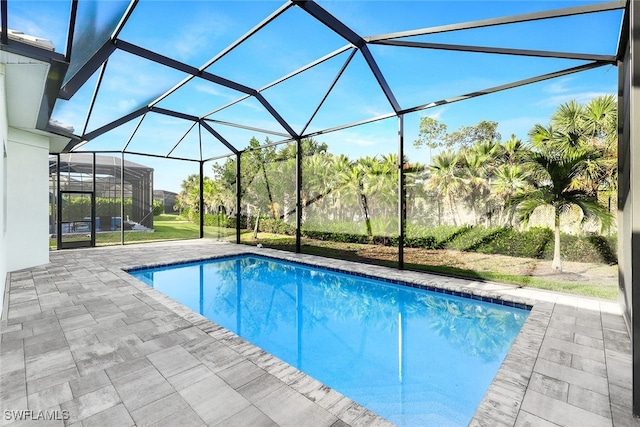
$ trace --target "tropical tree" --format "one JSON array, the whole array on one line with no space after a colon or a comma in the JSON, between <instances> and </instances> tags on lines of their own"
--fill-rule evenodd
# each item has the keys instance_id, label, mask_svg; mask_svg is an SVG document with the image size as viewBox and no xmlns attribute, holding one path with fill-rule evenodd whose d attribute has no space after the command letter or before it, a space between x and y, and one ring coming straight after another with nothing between
<instances>
[{"instance_id":1,"label":"tropical tree","mask_svg":"<svg viewBox=\"0 0 640 427\"><path fill-rule=\"evenodd\" d=\"M484 206L485 213L489 216L492 209L488 209L491 203L490 193L491 191L491 180L495 169L499 144L492 141L476 142L473 146L462 151L461 173L465 183L464 192L465 199L474 215L474 223L479 225L481 214L481 210Z\"/></svg>"},{"instance_id":2,"label":"tropical tree","mask_svg":"<svg viewBox=\"0 0 640 427\"><path fill-rule=\"evenodd\" d=\"M515 211L514 207L508 205L508 201L521 192L528 186L527 172L523 166L519 164L510 164L506 163L497 167L494 172L494 178L491 184L492 192L495 198L503 201L499 214L498 222L512 227Z\"/></svg>"},{"instance_id":3,"label":"tropical tree","mask_svg":"<svg viewBox=\"0 0 640 427\"><path fill-rule=\"evenodd\" d=\"M188 213L195 212L199 212L199 202L200 198L199 194L200 190L199 183L200 178L199 174L190 174L181 184L181 191L176 197L176 202L174 208L180 212L186 211Z\"/></svg>"},{"instance_id":4,"label":"tropical tree","mask_svg":"<svg viewBox=\"0 0 640 427\"><path fill-rule=\"evenodd\" d=\"M603 135L594 129L601 129L593 113L600 107L592 106L585 107L572 101L558 107L547 127L538 124L530 131L531 151L527 165L530 169L531 187L522 193L511 197L512 206L516 206L521 221L527 223L535 210L541 206L547 205L553 207L554 217L554 255L552 267L557 270L562 270L560 251L560 228L562 216L575 206L581 211L583 223L590 219L599 220L603 228L610 226L613 215L598 201L598 191L602 184L604 173L608 166L606 155L599 144L594 143L594 138L600 141ZM607 113L603 119L611 120ZM597 103L606 102L600 99ZM587 114L588 109L594 109Z\"/></svg>"},{"instance_id":5,"label":"tropical tree","mask_svg":"<svg viewBox=\"0 0 640 427\"><path fill-rule=\"evenodd\" d=\"M395 223L397 209L398 181L398 156L391 152L390 154L372 157L365 157L362 161L362 165L364 172L364 190L369 199L369 203L371 206L370 213L377 218L381 219L383 223L382 227L384 231L391 232Z\"/></svg>"},{"instance_id":6,"label":"tropical tree","mask_svg":"<svg viewBox=\"0 0 640 427\"><path fill-rule=\"evenodd\" d=\"M343 195L354 199L357 204L359 205L362 217L365 223L366 233L370 240L373 240L373 235L370 212L369 200L365 185L365 181L372 164L375 160L367 155L355 162L351 162L347 168L339 172L339 178L341 182L341 187Z\"/></svg>"},{"instance_id":7,"label":"tropical tree","mask_svg":"<svg viewBox=\"0 0 640 427\"><path fill-rule=\"evenodd\" d=\"M585 167L589 162L595 160L600 154L594 151L583 151L569 155L559 156L544 152L533 153L530 160L535 178L531 189L513 197L512 202L517 208L520 220L526 224L535 210L542 206L552 206L554 214L554 253L552 268L559 271L563 270L560 252L560 228L562 216L568 213L572 207L577 206L582 214L582 221L585 222L590 219L599 219L604 227L611 225L612 216L606 208L599 203L596 197L576 185L584 175Z\"/></svg>"},{"instance_id":8,"label":"tropical tree","mask_svg":"<svg viewBox=\"0 0 640 427\"><path fill-rule=\"evenodd\" d=\"M414 141L414 145L417 149L423 146L429 148L429 159L431 162L432 156L432 150L440 147L444 145L447 132L447 125L438 121L439 120L429 117L422 117L420 121L418 138Z\"/></svg>"},{"instance_id":9,"label":"tropical tree","mask_svg":"<svg viewBox=\"0 0 640 427\"><path fill-rule=\"evenodd\" d=\"M440 200L448 200L450 210L454 225L459 225L456 220L457 208L455 197L461 190L464 184L464 180L460 175L458 164L460 160L459 154L453 152L448 150L433 158L433 162L428 168L430 175L427 185L427 189L435 190Z\"/></svg>"},{"instance_id":10,"label":"tropical tree","mask_svg":"<svg viewBox=\"0 0 640 427\"><path fill-rule=\"evenodd\" d=\"M450 133L445 136L445 145L448 147L452 147L467 148L472 146L477 143L488 142L495 142L501 139L501 134L497 131L498 123L491 121L481 120L478 124L470 126L462 126L455 131Z\"/></svg>"}]
</instances>

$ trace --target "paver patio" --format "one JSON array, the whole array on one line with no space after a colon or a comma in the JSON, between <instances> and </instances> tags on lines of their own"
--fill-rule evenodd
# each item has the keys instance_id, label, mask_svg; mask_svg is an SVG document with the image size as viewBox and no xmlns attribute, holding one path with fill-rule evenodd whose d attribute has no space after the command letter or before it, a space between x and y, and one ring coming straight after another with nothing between
<instances>
[{"instance_id":1,"label":"paver patio","mask_svg":"<svg viewBox=\"0 0 640 427\"><path fill-rule=\"evenodd\" d=\"M533 305L532 311L473 418L470 425L517 426L621 426L640 425L631 412L631 348L629 338L617 303L497 284L485 283L336 260L204 240L194 240L51 252L49 264L11 273L1 322L0 379L1 425L22 425L25 418L57 418L46 422L40 419L37 425L107 426L148 425L225 425L342 426L387 425L386 420L128 275L123 269L248 252L253 252L416 283Z\"/></svg>"}]
</instances>

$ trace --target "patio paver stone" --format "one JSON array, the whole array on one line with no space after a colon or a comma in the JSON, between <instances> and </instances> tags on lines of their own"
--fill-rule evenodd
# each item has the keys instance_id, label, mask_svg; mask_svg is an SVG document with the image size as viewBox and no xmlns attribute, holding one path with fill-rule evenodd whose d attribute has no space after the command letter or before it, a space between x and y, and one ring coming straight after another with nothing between
<instances>
[{"instance_id":1,"label":"patio paver stone","mask_svg":"<svg viewBox=\"0 0 640 427\"><path fill-rule=\"evenodd\" d=\"M198 240L50 252L50 264L10 273L5 299L7 309L0 322L0 407L16 414L15 418L3 416L0 425L23 425L25 420L18 420L20 411L46 410L65 417L36 425L96 426L253 425L276 426L384 426L390 423L364 407L133 278L124 269L244 253L256 253L456 291L529 304L534 307L469 425L476 426L640 426L631 409L631 344L617 303L497 284L458 279L259 248Z\"/></svg>"}]
</instances>

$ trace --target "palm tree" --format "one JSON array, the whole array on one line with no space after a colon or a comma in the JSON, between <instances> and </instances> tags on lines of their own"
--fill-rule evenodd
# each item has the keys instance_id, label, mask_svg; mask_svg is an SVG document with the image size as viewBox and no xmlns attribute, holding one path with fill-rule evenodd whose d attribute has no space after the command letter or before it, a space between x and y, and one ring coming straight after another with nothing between
<instances>
[{"instance_id":1,"label":"palm tree","mask_svg":"<svg viewBox=\"0 0 640 427\"><path fill-rule=\"evenodd\" d=\"M367 156L358 160L357 162L351 163L349 168L340 173L340 178L344 187L345 192L349 195L355 197L360 207L362 216L364 220L367 235L371 241L373 237L370 214L369 201L365 188L365 180L373 161L371 157Z\"/></svg>"},{"instance_id":2,"label":"palm tree","mask_svg":"<svg viewBox=\"0 0 640 427\"><path fill-rule=\"evenodd\" d=\"M181 184L181 192L176 197L176 202L175 207L182 213L183 209L187 211L189 215L194 212L200 212L199 203L200 199L199 194L200 189L199 184L200 177L199 174L190 174Z\"/></svg>"},{"instance_id":3,"label":"palm tree","mask_svg":"<svg viewBox=\"0 0 640 427\"><path fill-rule=\"evenodd\" d=\"M500 225L504 223L511 227L513 226L514 209L508 205L508 201L512 199L517 194L525 189L528 184L527 179L527 174L522 166L517 164L503 164L496 168L494 179L491 184L493 194L502 201L504 202L500 212L498 221ZM507 211L507 217L505 221L505 211Z\"/></svg>"},{"instance_id":4,"label":"palm tree","mask_svg":"<svg viewBox=\"0 0 640 427\"><path fill-rule=\"evenodd\" d=\"M490 178L492 177L500 145L492 141L485 141L476 143L468 149L463 150L464 159L462 170L463 176L465 180L465 196L470 208L474 215L474 222L477 226L480 220L479 205L483 202L485 202L485 213L490 202Z\"/></svg>"},{"instance_id":5,"label":"palm tree","mask_svg":"<svg viewBox=\"0 0 640 427\"><path fill-rule=\"evenodd\" d=\"M499 163L504 164L513 165L521 163L524 155L526 155L527 151L525 145L521 139L517 139L515 135L511 135L510 139L500 144L499 149L497 156Z\"/></svg>"},{"instance_id":6,"label":"palm tree","mask_svg":"<svg viewBox=\"0 0 640 427\"><path fill-rule=\"evenodd\" d=\"M602 159L592 171L591 177L591 181L595 186L596 191L605 196L608 201L608 208L611 213L611 201L617 192L618 188L617 163L618 155L617 136L618 132L617 128L618 124L617 119L617 103L613 95L597 97L588 103L584 111L585 121L584 125L593 146L602 151L603 155Z\"/></svg>"},{"instance_id":7,"label":"palm tree","mask_svg":"<svg viewBox=\"0 0 640 427\"><path fill-rule=\"evenodd\" d=\"M463 186L464 181L461 177L458 165L460 158L458 154L455 154L449 150L440 154L433 159L433 164L428 167L431 176L427 182L427 187L436 191L438 195L441 199L448 198L450 210L455 225L457 225L456 217L457 209L455 200L455 196L459 193Z\"/></svg>"},{"instance_id":8,"label":"palm tree","mask_svg":"<svg viewBox=\"0 0 640 427\"><path fill-rule=\"evenodd\" d=\"M554 213L554 253L552 268L559 271L563 270L560 252L560 232L561 218L575 205L582 211L582 222L592 219L599 219L604 228L611 223L612 217L608 210L602 206L592 194L576 185L584 175L585 166L590 162L595 160L602 154L593 150L575 150L568 154L561 154L553 150L546 150L542 152L535 152L531 154L530 165L532 166L533 184L531 189L511 198L511 205L516 207L521 221L526 224L535 210L542 206L552 206Z\"/></svg>"},{"instance_id":9,"label":"palm tree","mask_svg":"<svg viewBox=\"0 0 640 427\"><path fill-rule=\"evenodd\" d=\"M398 186L398 157L394 152L386 155L382 155L378 160L377 156L369 159L363 165L365 171L364 180L365 194L375 201L376 210L375 214L379 215L384 221L383 231L388 232L393 232L395 222L395 213L397 208Z\"/></svg>"}]
</instances>

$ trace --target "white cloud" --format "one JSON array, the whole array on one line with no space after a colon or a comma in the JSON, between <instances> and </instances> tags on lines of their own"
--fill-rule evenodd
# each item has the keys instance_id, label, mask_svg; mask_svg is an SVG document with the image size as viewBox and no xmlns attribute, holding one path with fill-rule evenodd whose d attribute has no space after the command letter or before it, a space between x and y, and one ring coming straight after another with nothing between
<instances>
[{"instance_id":1,"label":"white cloud","mask_svg":"<svg viewBox=\"0 0 640 427\"><path fill-rule=\"evenodd\" d=\"M559 94L568 92L570 90L567 86L571 83L572 77L567 77L552 82L546 85L543 89L544 92L555 94Z\"/></svg>"},{"instance_id":2,"label":"white cloud","mask_svg":"<svg viewBox=\"0 0 640 427\"><path fill-rule=\"evenodd\" d=\"M432 119L440 121L441 120L443 115L447 110L449 108L441 108L437 109L431 109L427 111L431 112L425 116L428 117Z\"/></svg>"}]
</instances>

